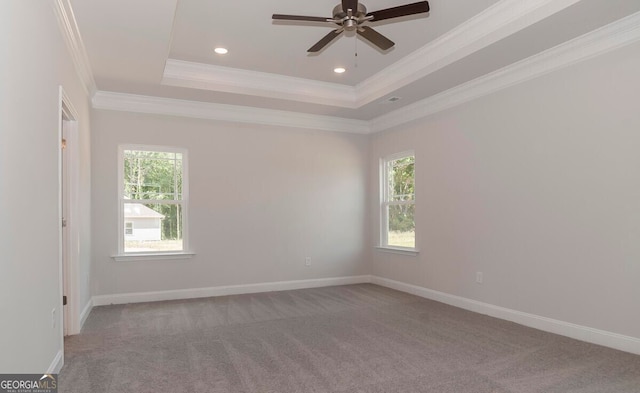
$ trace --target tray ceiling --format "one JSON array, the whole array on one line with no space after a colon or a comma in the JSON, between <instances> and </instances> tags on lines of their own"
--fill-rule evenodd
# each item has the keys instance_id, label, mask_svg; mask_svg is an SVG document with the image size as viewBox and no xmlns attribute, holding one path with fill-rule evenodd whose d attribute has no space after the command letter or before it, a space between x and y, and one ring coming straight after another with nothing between
<instances>
[{"instance_id":1,"label":"tray ceiling","mask_svg":"<svg viewBox=\"0 0 640 393\"><path fill-rule=\"evenodd\" d=\"M242 106L368 121L426 100L550 49L640 11L640 1L630 0L430 0L431 13L371 24L380 32L397 43L393 49L383 52L351 34L342 36L318 54L307 54L306 49L331 30L331 24L271 21L272 13L329 16L337 1L321 0L302 2L287 0L228 2L209 0L69 0L86 52L97 91L191 101L206 104ZM371 10L393 7L412 1L390 0L364 0L364 4ZM220 45L230 50L227 55L218 55L212 50ZM335 74L332 70L339 66L346 68L345 74Z\"/></svg>"}]
</instances>

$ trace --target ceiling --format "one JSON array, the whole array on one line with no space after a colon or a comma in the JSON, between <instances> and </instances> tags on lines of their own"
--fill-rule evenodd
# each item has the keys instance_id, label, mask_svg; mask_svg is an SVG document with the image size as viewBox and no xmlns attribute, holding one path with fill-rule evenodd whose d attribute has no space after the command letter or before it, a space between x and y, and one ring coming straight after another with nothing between
<instances>
[{"instance_id":1,"label":"ceiling","mask_svg":"<svg viewBox=\"0 0 640 393\"><path fill-rule=\"evenodd\" d=\"M369 24L396 43L394 48L383 52L349 33L340 37L318 54L308 54L306 50L332 29L331 23L294 22L271 21L272 13L330 17L337 0L294 1L290 0L251 1L186 0L70 0L95 83L95 90L209 103L269 109L368 121L450 90L640 11L640 0L431 0L429 13ZM362 0L369 11L393 7L417 0ZM228 48L229 54L218 55L212 50L219 45ZM334 74L333 69L339 66L347 68L344 74ZM389 97L400 97L391 103Z\"/></svg>"}]
</instances>

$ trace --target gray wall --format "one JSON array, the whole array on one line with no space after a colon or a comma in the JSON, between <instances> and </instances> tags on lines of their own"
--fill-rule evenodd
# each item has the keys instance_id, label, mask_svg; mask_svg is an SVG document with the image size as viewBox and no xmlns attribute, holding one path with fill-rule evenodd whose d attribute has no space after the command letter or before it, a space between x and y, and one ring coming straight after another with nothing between
<instances>
[{"instance_id":1,"label":"gray wall","mask_svg":"<svg viewBox=\"0 0 640 393\"><path fill-rule=\"evenodd\" d=\"M370 195L377 195L378 158L408 148L416 151L417 247L421 250L418 258L375 251L373 255L373 273L379 276L529 313L640 338L640 153L640 45L634 45L525 83L372 138ZM371 215L374 225L380 220L375 196L372 201ZM484 284L475 284L476 271L484 272ZM377 243L377 233L372 233L372 241Z\"/></svg>"},{"instance_id":2,"label":"gray wall","mask_svg":"<svg viewBox=\"0 0 640 393\"><path fill-rule=\"evenodd\" d=\"M369 236L366 222L368 157L369 148L367 136L224 123L204 120L100 110L92 112L92 155L93 179L92 188L94 265L95 269L94 295L101 295L197 288L230 285L370 274L370 263L366 257ZM128 143L174 146L188 149L190 194L189 229L191 248L197 253L193 259L116 262L110 257L117 252L117 165L118 145ZM304 267L305 256L312 256L312 267Z\"/></svg>"},{"instance_id":3,"label":"gray wall","mask_svg":"<svg viewBox=\"0 0 640 393\"><path fill-rule=\"evenodd\" d=\"M63 86L79 114L79 180L78 207L81 217L76 223L80 232L78 259L79 312L90 299L89 281L90 263L90 219L89 194L90 174L89 105L61 34L51 1L29 0L3 1L0 16L0 248L0 316L0 373L44 373L62 348L61 305L59 278L60 233L58 160L60 143L58 138L59 112L59 85ZM58 317L56 327L52 329L52 312L55 307Z\"/></svg>"}]
</instances>

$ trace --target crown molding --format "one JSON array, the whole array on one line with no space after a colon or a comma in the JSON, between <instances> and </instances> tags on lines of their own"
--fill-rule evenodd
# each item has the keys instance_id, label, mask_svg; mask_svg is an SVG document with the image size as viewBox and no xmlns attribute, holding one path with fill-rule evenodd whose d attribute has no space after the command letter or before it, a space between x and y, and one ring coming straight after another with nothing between
<instances>
[{"instance_id":1,"label":"crown molding","mask_svg":"<svg viewBox=\"0 0 640 393\"><path fill-rule=\"evenodd\" d=\"M72 7L68 0L53 0L54 9L64 39L69 50L77 73L82 82L85 92L90 96L94 94L97 90L96 84L93 75L88 56L78 28Z\"/></svg>"},{"instance_id":2,"label":"crown molding","mask_svg":"<svg viewBox=\"0 0 640 393\"><path fill-rule=\"evenodd\" d=\"M93 108L111 110L179 116L242 123L289 127L327 131L366 134L370 133L370 123L367 121L286 111L240 106L155 97L111 92L99 91L93 96L92 103Z\"/></svg>"},{"instance_id":3,"label":"crown molding","mask_svg":"<svg viewBox=\"0 0 640 393\"><path fill-rule=\"evenodd\" d=\"M501 0L489 8L424 46L375 74L354 87L335 83L330 83L275 74L170 59L166 61L162 84L174 86L290 100L355 109L359 108L388 94L500 40L574 4L582 0Z\"/></svg>"},{"instance_id":4,"label":"crown molding","mask_svg":"<svg viewBox=\"0 0 640 393\"><path fill-rule=\"evenodd\" d=\"M356 108L354 88L350 86L276 74L190 62L172 59L168 59L166 63L161 84L166 85L241 94L305 102L316 104L336 106L347 108Z\"/></svg>"},{"instance_id":5,"label":"crown molding","mask_svg":"<svg viewBox=\"0 0 640 393\"><path fill-rule=\"evenodd\" d=\"M102 109L181 116L235 122L291 127L363 134L379 132L431 115L549 73L595 57L630 44L640 41L640 12L639 12L535 55L441 93L386 114L369 121L250 107L200 102L154 97L99 91L93 97L93 108Z\"/></svg>"},{"instance_id":6,"label":"crown molding","mask_svg":"<svg viewBox=\"0 0 640 393\"><path fill-rule=\"evenodd\" d=\"M640 13L636 13L603 27L530 57L436 95L378 117L372 120L372 132L380 132L411 121L419 119L490 94L574 64L603 54L621 47L631 44L640 40Z\"/></svg>"},{"instance_id":7,"label":"crown molding","mask_svg":"<svg viewBox=\"0 0 640 393\"><path fill-rule=\"evenodd\" d=\"M357 107L367 104L417 80L435 72L471 54L542 20L582 0L502 0L458 26L365 80L355 87Z\"/></svg>"}]
</instances>

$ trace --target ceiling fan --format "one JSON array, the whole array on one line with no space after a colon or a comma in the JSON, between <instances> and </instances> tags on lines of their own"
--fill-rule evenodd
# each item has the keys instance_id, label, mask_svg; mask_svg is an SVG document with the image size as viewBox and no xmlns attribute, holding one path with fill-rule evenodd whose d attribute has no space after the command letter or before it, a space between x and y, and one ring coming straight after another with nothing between
<instances>
[{"instance_id":1,"label":"ceiling fan","mask_svg":"<svg viewBox=\"0 0 640 393\"><path fill-rule=\"evenodd\" d=\"M328 22L333 23L338 26L310 48L306 52L318 52L326 46L345 31L356 31L356 33L382 50L387 50L394 46L394 42L390 40L370 27L363 24L366 22L374 22L382 20L429 12L430 7L428 1L422 1L367 13L367 8L356 0L342 0L333 10L333 17L331 18L308 16L273 14L272 19L277 20L321 22Z\"/></svg>"}]
</instances>

